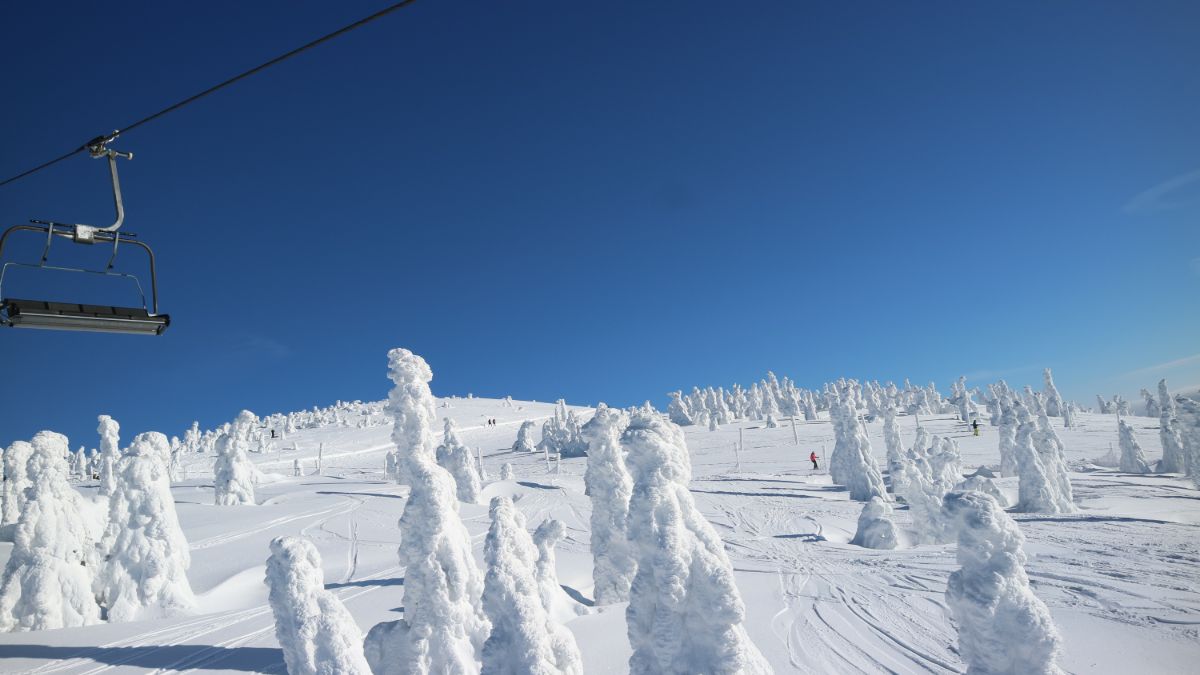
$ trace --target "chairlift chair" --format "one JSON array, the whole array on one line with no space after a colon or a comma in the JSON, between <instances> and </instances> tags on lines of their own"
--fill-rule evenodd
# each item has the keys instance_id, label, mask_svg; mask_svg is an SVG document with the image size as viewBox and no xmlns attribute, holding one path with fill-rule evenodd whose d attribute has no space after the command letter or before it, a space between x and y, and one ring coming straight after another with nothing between
<instances>
[{"instance_id":1,"label":"chairlift chair","mask_svg":"<svg viewBox=\"0 0 1200 675\"><path fill-rule=\"evenodd\" d=\"M0 237L0 260L3 260L4 245L12 233L22 231L44 234L45 242L40 263L5 262L0 269L0 326L10 327L152 335L160 335L170 324L170 315L158 313L155 259L152 249L133 234L119 231L124 219L124 210L116 163L117 158L132 159L132 154L108 148L106 144L116 137L116 133L90 141L87 148L93 158L106 158L109 166L117 218L112 225L105 227L37 220L8 228ZM4 295L3 286L4 278L10 267L76 272L133 280L141 299L141 307L121 307L11 298ZM51 245L56 237L65 238L79 244L112 243L112 252L103 270L47 265ZM151 298L149 308L140 282L134 274L113 271L118 248L123 243L139 247L148 254Z\"/></svg>"}]
</instances>

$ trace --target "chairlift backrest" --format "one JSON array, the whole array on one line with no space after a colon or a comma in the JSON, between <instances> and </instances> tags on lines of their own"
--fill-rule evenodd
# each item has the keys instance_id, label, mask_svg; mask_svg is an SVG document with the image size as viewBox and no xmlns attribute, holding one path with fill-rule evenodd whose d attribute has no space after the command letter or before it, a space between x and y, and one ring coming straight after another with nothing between
<instances>
[{"instance_id":1,"label":"chairlift backrest","mask_svg":"<svg viewBox=\"0 0 1200 675\"><path fill-rule=\"evenodd\" d=\"M39 263L3 262L0 272L0 326L62 330L159 335L170 325L170 316L158 313L155 257L151 248L132 234L118 232L124 220L124 211L115 159L120 157L132 160L132 153L123 153L106 148L103 142L90 148L92 157L108 159L113 188L116 218L112 225L103 228L81 224L68 224L36 220L26 225L14 225L0 234L0 262L8 238L13 232L28 231L44 234L45 245ZM16 299L4 296L3 281L10 267L77 272L130 279L137 285L141 299L141 307L104 306L43 300ZM112 252L104 270L47 265L51 245L57 236L79 244L112 243ZM140 282L135 275L112 270L121 243L130 244L145 250L148 256L151 287L151 300L149 308Z\"/></svg>"}]
</instances>

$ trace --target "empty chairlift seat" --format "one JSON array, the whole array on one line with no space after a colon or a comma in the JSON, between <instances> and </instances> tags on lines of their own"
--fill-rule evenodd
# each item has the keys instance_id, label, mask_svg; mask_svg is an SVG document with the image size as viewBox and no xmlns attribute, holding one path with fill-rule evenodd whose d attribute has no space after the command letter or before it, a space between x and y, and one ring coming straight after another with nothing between
<instances>
[{"instance_id":1,"label":"empty chairlift seat","mask_svg":"<svg viewBox=\"0 0 1200 675\"><path fill-rule=\"evenodd\" d=\"M108 332L156 335L160 334L169 326L170 318L167 314L152 315L143 307L132 308L14 299L3 299L0 309L6 316L9 324L15 327Z\"/></svg>"}]
</instances>

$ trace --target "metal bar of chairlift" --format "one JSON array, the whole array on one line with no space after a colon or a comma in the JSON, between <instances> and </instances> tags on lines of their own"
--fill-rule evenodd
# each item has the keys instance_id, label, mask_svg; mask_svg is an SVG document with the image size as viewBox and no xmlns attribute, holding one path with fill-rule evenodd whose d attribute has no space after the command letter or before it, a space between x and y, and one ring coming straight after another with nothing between
<instances>
[{"instance_id":1,"label":"metal bar of chairlift","mask_svg":"<svg viewBox=\"0 0 1200 675\"><path fill-rule=\"evenodd\" d=\"M44 221L9 227L0 237L0 261L9 235L16 231L46 232L46 241L39 266L7 263L0 270L0 326L136 334L159 335L171 324L169 315L158 313L156 262L153 250L133 235L119 232L124 220L124 210L115 160L117 156L132 160L132 153L122 153L105 147L102 143L89 148L93 157L107 159L110 169L116 213L115 223L103 228L80 224L66 224ZM141 285L134 274L112 273L119 244L123 242L142 248L148 254L151 285L151 307L147 309L143 292L141 308L93 305L7 298L3 294L3 280L10 264L68 271L75 271L133 278L141 293ZM46 266L50 247L55 236L67 238L75 243L88 244L111 241L114 247L104 271Z\"/></svg>"}]
</instances>

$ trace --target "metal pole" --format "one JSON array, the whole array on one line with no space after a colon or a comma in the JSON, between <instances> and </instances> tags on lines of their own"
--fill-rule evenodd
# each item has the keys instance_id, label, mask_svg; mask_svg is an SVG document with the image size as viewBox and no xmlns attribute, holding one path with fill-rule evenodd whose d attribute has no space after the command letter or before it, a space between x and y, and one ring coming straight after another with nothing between
<instances>
[{"instance_id":1,"label":"metal pole","mask_svg":"<svg viewBox=\"0 0 1200 675\"><path fill-rule=\"evenodd\" d=\"M734 444L735 462L735 472L741 472L740 459L739 444Z\"/></svg>"}]
</instances>

